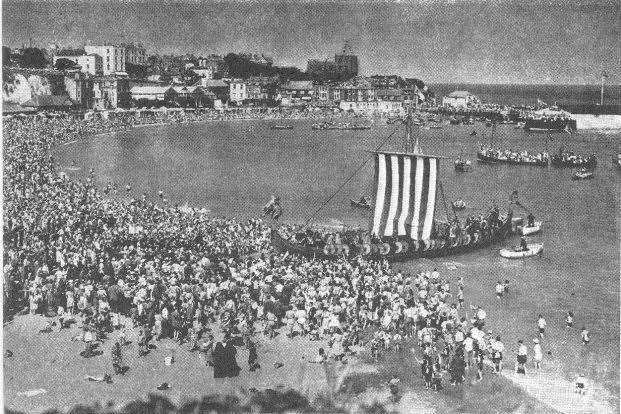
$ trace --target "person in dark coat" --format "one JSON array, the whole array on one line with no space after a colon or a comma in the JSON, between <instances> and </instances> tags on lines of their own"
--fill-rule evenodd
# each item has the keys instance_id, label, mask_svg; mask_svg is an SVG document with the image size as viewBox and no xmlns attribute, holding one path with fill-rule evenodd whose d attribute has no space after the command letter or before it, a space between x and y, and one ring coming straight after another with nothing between
<instances>
[{"instance_id":1,"label":"person in dark coat","mask_svg":"<svg viewBox=\"0 0 621 414\"><path fill-rule=\"evenodd\" d=\"M224 355L225 351L222 342L218 341L215 346L212 352L213 370L214 378L222 378L226 377L226 373L224 359Z\"/></svg>"},{"instance_id":2,"label":"person in dark coat","mask_svg":"<svg viewBox=\"0 0 621 414\"><path fill-rule=\"evenodd\" d=\"M223 347L224 352L223 356L223 360L225 369L224 374L227 377L234 377L238 376L241 369L238 365L236 361L236 355L237 351L234 345L230 340L230 338L226 338Z\"/></svg>"},{"instance_id":3,"label":"person in dark coat","mask_svg":"<svg viewBox=\"0 0 621 414\"><path fill-rule=\"evenodd\" d=\"M112 361L115 374L123 374L122 356L122 352L120 343L117 340L113 346L111 353L112 353Z\"/></svg>"}]
</instances>

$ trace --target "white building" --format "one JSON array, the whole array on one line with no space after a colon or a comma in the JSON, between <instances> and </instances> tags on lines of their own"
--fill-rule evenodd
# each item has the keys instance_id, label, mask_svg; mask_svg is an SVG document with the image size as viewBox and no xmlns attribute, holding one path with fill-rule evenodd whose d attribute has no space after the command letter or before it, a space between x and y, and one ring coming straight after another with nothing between
<instances>
[{"instance_id":1,"label":"white building","mask_svg":"<svg viewBox=\"0 0 621 414\"><path fill-rule=\"evenodd\" d=\"M103 74L106 76L118 72L125 72L126 56L125 48L121 46L109 45L88 45L84 47L87 54L96 54L102 57Z\"/></svg>"},{"instance_id":2,"label":"white building","mask_svg":"<svg viewBox=\"0 0 621 414\"><path fill-rule=\"evenodd\" d=\"M248 99L247 90L247 86L245 82L241 80L232 80L229 85L229 97L230 101L239 104L243 102L244 100Z\"/></svg>"},{"instance_id":3,"label":"white building","mask_svg":"<svg viewBox=\"0 0 621 414\"><path fill-rule=\"evenodd\" d=\"M448 95L443 97L442 102L442 106L446 107L463 108L480 103L479 98L466 91L454 91Z\"/></svg>"},{"instance_id":4,"label":"white building","mask_svg":"<svg viewBox=\"0 0 621 414\"><path fill-rule=\"evenodd\" d=\"M65 59L69 60L73 62L77 65L81 67L81 72L88 73L92 75L101 75L103 72L103 62L101 57L97 54L86 54L88 55L68 56L54 56L53 61L54 67L59 59Z\"/></svg>"}]
</instances>

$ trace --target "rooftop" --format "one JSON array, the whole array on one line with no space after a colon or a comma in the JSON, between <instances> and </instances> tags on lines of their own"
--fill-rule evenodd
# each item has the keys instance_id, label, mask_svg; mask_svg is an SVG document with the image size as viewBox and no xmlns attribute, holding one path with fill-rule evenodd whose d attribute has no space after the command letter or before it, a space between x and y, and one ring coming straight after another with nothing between
<instances>
[{"instance_id":1,"label":"rooftop","mask_svg":"<svg viewBox=\"0 0 621 414\"><path fill-rule=\"evenodd\" d=\"M467 98L471 96L473 96L470 92L461 90L456 91L452 92L448 95L448 97L455 98Z\"/></svg>"},{"instance_id":2,"label":"rooftop","mask_svg":"<svg viewBox=\"0 0 621 414\"><path fill-rule=\"evenodd\" d=\"M163 94L167 92L171 87L167 85L166 86L154 85L148 85L146 86L135 86L130 89L130 93L135 94Z\"/></svg>"}]
</instances>

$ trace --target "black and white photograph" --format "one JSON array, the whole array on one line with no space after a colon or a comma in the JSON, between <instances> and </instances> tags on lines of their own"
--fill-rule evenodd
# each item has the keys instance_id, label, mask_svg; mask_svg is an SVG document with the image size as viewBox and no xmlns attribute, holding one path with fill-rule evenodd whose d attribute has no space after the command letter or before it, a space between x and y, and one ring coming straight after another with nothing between
<instances>
[{"instance_id":1,"label":"black and white photograph","mask_svg":"<svg viewBox=\"0 0 621 414\"><path fill-rule=\"evenodd\" d=\"M621 49L621 1L610 0L1 0L2 54L2 389L0 405L9 414L222 414L226 413L461 414L612 414L620 411Z\"/></svg>"}]
</instances>

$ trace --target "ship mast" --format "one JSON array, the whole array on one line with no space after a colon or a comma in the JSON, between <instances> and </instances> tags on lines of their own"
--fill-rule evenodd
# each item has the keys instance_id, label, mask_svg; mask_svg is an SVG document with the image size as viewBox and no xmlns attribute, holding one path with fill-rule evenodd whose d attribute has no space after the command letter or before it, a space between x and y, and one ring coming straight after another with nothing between
<instances>
[{"instance_id":1,"label":"ship mast","mask_svg":"<svg viewBox=\"0 0 621 414\"><path fill-rule=\"evenodd\" d=\"M604 98L604 86L605 80L608 76L609 75L605 72L607 71L602 70L601 75L601 80L600 99L600 106L603 106Z\"/></svg>"},{"instance_id":2,"label":"ship mast","mask_svg":"<svg viewBox=\"0 0 621 414\"><path fill-rule=\"evenodd\" d=\"M412 153L422 155L419 144L419 135L415 134L414 142L412 142L412 132L413 128L412 121L412 114L411 107L408 107L408 112L406 118L406 132L404 140L404 152L408 153Z\"/></svg>"}]
</instances>

